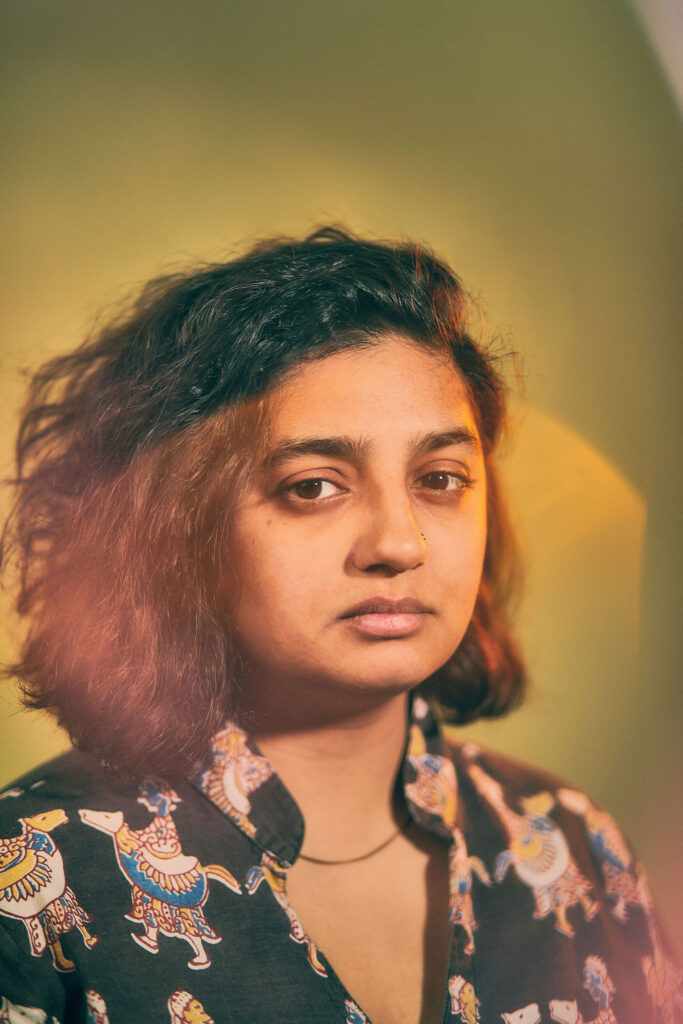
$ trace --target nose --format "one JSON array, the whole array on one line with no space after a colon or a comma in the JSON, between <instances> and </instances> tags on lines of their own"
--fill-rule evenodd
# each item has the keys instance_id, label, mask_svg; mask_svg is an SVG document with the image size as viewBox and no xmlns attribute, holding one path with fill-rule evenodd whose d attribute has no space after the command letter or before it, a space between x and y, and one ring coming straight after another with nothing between
<instances>
[{"instance_id":1,"label":"nose","mask_svg":"<svg viewBox=\"0 0 683 1024\"><path fill-rule=\"evenodd\" d=\"M371 503L365 510L352 553L352 561L355 568L364 572L372 572L378 575L392 576L419 567L425 563L427 554L426 541L416 522L410 502L404 492L399 496L386 495Z\"/></svg>"}]
</instances>

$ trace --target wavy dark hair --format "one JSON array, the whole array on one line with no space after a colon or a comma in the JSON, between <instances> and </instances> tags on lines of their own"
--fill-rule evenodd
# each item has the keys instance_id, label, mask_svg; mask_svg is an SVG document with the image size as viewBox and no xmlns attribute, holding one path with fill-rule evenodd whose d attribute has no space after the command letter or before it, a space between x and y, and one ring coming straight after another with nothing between
<instances>
[{"instance_id":1,"label":"wavy dark hair","mask_svg":"<svg viewBox=\"0 0 683 1024\"><path fill-rule=\"evenodd\" d=\"M16 500L5 528L5 566L11 548L18 571L16 609L27 624L20 659L8 670L20 680L26 705L52 711L75 743L122 773L186 771L204 754L210 736L243 705L240 668L218 595L230 577L230 514L261 454L267 431L266 395L296 364L397 332L450 357L464 379L483 443L488 483L488 538L481 586L467 634L448 662L418 688L451 723L502 714L522 699L525 670L509 629L507 608L516 578L515 550L497 480L493 454L505 423L505 386L494 356L467 334L468 302L456 275L427 249L411 243L388 244L362 239L341 228L327 226L301 239L279 238L261 242L239 257L160 277L74 351L47 362L33 377L17 440Z\"/></svg>"}]
</instances>

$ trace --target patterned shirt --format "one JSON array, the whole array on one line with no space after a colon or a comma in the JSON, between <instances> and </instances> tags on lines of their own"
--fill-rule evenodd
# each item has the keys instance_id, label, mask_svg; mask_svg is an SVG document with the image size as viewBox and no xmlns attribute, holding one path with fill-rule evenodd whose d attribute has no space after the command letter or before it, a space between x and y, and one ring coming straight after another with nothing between
<instances>
[{"instance_id":1,"label":"patterned shirt","mask_svg":"<svg viewBox=\"0 0 683 1024\"><path fill-rule=\"evenodd\" d=\"M86 755L71 752L30 773L0 795L0 1020L69 1024L370 1024L369 1018L300 921L287 896L287 872L299 854L305 826L298 807L258 748L237 725L230 724L213 739L210 757L192 782L145 779L137 786L110 778ZM682 976L663 946L644 874L611 818L582 793L545 774L472 745L449 746L424 700L415 699L401 780L413 823L449 842L451 939L441 1024L646 1024L672 1024L683 1019Z\"/></svg>"}]
</instances>

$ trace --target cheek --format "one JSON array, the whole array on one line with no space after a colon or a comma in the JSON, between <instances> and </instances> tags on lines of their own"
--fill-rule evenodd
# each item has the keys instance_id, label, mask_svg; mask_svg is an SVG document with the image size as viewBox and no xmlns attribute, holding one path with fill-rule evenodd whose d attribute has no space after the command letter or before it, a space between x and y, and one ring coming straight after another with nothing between
<instances>
[{"instance_id":1,"label":"cheek","mask_svg":"<svg viewBox=\"0 0 683 1024\"><path fill-rule=\"evenodd\" d=\"M272 528L245 538L244 555L241 559L239 574L242 582L237 616L248 614L252 617L257 614L261 618L291 619L300 610L305 610L316 602L325 584L325 568L321 561L320 552L311 549L311 544L301 545L294 542L290 534L283 536Z\"/></svg>"},{"instance_id":2,"label":"cheek","mask_svg":"<svg viewBox=\"0 0 683 1024\"><path fill-rule=\"evenodd\" d=\"M467 565L470 575L476 582L478 588L483 568L487 542L487 517L485 493L482 495L469 525L469 533L467 549Z\"/></svg>"},{"instance_id":3,"label":"cheek","mask_svg":"<svg viewBox=\"0 0 683 1024\"><path fill-rule=\"evenodd\" d=\"M440 574L450 607L451 615L457 618L468 617L474 605L481 578L486 545L486 531L482 521L474 521L467 525L463 524L458 534L457 542L453 543L452 535L445 544L444 558L441 563L442 569Z\"/></svg>"},{"instance_id":4,"label":"cheek","mask_svg":"<svg viewBox=\"0 0 683 1024\"><path fill-rule=\"evenodd\" d=\"M247 662L264 671L279 671L293 664L310 648L311 632L325 610L325 579L324 569L312 558L305 557L301 551L286 543L263 545L260 541L248 546L252 557L241 560L240 571L242 582L232 619L237 629L236 642Z\"/></svg>"}]
</instances>

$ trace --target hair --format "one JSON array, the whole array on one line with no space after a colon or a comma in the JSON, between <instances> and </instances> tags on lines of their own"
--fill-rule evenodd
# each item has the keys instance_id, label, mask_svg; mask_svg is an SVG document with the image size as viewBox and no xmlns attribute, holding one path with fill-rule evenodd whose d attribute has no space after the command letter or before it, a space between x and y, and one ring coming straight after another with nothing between
<instances>
[{"instance_id":1,"label":"hair","mask_svg":"<svg viewBox=\"0 0 683 1024\"><path fill-rule=\"evenodd\" d=\"M468 299L450 267L420 245L362 240L343 228L325 227L301 239L281 238L262 241L237 258L158 277L73 352L50 360L33 377L17 438L14 506L4 530L17 570L16 610L26 624L19 660L6 671L19 679L26 706L51 710L76 745L121 773L187 771L204 754L211 736L244 704L240 665L218 595L237 582L230 565L230 515L261 454L267 430L266 395L301 362L397 333L451 358L464 380L482 441L488 482L488 537L481 583L473 616L462 642L446 664L418 687L450 723L503 714L522 699L525 671L509 627L508 608L517 577L516 553L496 474L494 453L505 424L505 385L493 354L467 334Z\"/></svg>"}]
</instances>

